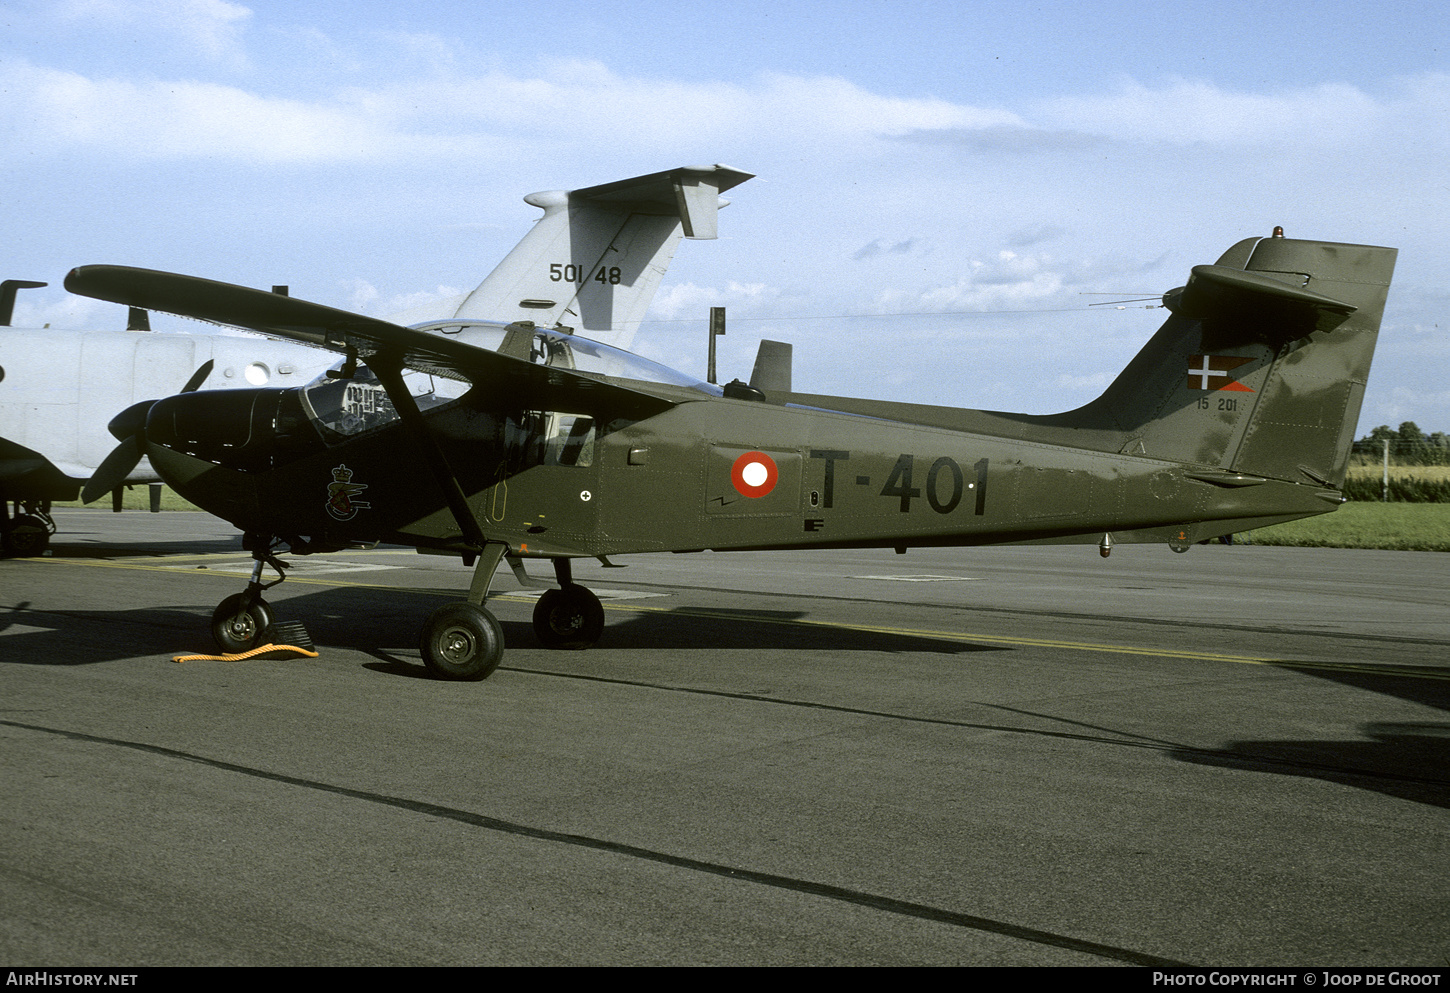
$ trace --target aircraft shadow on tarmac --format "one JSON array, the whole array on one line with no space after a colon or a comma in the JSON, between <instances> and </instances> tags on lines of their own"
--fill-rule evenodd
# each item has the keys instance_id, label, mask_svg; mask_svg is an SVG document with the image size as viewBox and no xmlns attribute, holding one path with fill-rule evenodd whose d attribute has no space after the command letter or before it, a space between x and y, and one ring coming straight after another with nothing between
<instances>
[{"instance_id":1,"label":"aircraft shadow on tarmac","mask_svg":"<svg viewBox=\"0 0 1450 993\"><path fill-rule=\"evenodd\" d=\"M1368 740L1234 741L1219 749L1180 749L1170 753L1181 761L1261 772L1304 776L1369 790L1416 802L1450 809L1450 722L1368 722L1357 729ZM1369 691L1383 693L1443 711L1450 710L1450 683L1443 679L1410 676L1386 666L1384 674L1311 669L1294 665L1294 671Z\"/></svg>"},{"instance_id":2,"label":"aircraft shadow on tarmac","mask_svg":"<svg viewBox=\"0 0 1450 993\"><path fill-rule=\"evenodd\" d=\"M611 617L599 647L641 650L729 650L752 649L788 651L792 650L951 654L1010 650L1007 646L979 644L884 631L868 631L809 621L806 612L681 607L660 609L625 617Z\"/></svg>"},{"instance_id":3,"label":"aircraft shadow on tarmac","mask_svg":"<svg viewBox=\"0 0 1450 993\"><path fill-rule=\"evenodd\" d=\"M65 666L85 665L182 650L204 638L210 612L198 607L144 607L119 611L69 611L62 613L33 609L29 600L16 603L0 603L0 633L4 638L0 663Z\"/></svg>"},{"instance_id":4,"label":"aircraft shadow on tarmac","mask_svg":"<svg viewBox=\"0 0 1450 993\"><path fill-rule=\"evenodd\" d=\"M1397 722L1360 725L1363 740L1235 741L1217 749L1177 748L1167 754L1180 761L1272 774L1306 776L1450 809L1450 722ZM960 654L1011 648L805 623L800 612L681 608L611 617L598 650L740 650ZM0 605L0 635L4 635L4 663L73 666L128 659L210 651L209 610L202 606L143 607L116 611L47 612L23 602ZM303 621L324 657L329 647L355 650L378 660L363 667L378 674L431 679L413 649L401 647L399 635L416 630L416 621L457 591L334 588L289 597L276 603L278 619ZM1443 711L1450 710L1450 684L1443 680L1398 674L1347 673L1294 666L1296 672L1402 698ZM511 613L528 614L526 603L508 607L501 622L507 642L523 650L538 647L530 621L507 618Z\"/></svg>"},{"instance_id":5,"label":"aircraft shadow on tarmac","mask_svg":"<svg viewBox=\"0 0 1450 993\"><path fill-rule=\"evenodd\" d=\"M203 540L192 537L167 540L161 537L139 537L125 541L101 538L87 539L83 535L65 534L65 541L57 540L51 544L47 557L66 559L111 559L141 557L160 558L173 555L199 555L236 552L242 553L240 536Z\"/></svg>"},{"instance_id":6,"label":"aircraft shadow on tarmac","mask_svg":"<svg viewBox=\"0 0 1450 993\"><path fill-rule=\"evenodd\" d=\"M1008 647L837 627L826 623L806 623L802 612L686 608L682 606L632 614L610 611L598 650L625 649L637 651L740 650L959 654L986 651L1011 651ZM143 656L217 652L209 636L210 608L203 606L155 606L115 611L35 611L28 602L0 605L0 634L5 634L5 662L41 665L85 665ZM418 625L443 599L458 599L458 590L334 588L274 600L276 620L302 621L317 648L353 649L372 655L384 664L369 668L399 675L424 675L410 640ZM530 621L512 618L528 616L532 608L524 603L500 605L500 621L507 644L519 649L541 648Z\"/></svg>"},{"instance_id":7,"label":"aircraft shadow on tarmac","mask_svg":"<svg viewBox=\"0 0 1450 993\"><path fill-rule=\"evenodd\" d=\"M603 636L594 651L781 651L911 653L950 655L974 652L1011 650L1004 647L886 632L864 631L805 621L804 612L686 608L656 608L637 614L609 611ZM324 601L303 605L304 596L287 601L285 614L279 609L279 617L304 621L316 644L351 648L372 654L382 663L368 668L397 675L424 676L414 657L402 657L376 649L379 644L397 644L399 633L416 629L416 608L386 616L361 601L348 607L336 597L369 592L333 590ZM530 606L499 606L500 623L507 644L517 650L542 649L529 621L511 619L513 613L529 614Z\"/></svg>"}]
</instances>

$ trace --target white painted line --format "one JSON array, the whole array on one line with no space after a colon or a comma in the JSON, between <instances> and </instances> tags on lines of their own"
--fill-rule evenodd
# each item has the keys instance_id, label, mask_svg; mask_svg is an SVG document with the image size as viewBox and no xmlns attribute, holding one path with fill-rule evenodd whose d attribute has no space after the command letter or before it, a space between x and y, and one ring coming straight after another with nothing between
<instances>
[{"instance_id":1,"label":"white painted line","mask_svg":"<svg viewBox=\"0 0 1450 993\"><path fill-rule=\"evenodd\" d=\"M283 560L287 566L287 575L317 575L329 573L354 573L397 569L402 567L398 565L351 562L329 559L312 560L298 559ZM250 576L253 568L253 559L247 558L161 567L174 571L194 572L200 570ZM275 571L270 566L265 569L267 576L275 576Z\"/></svg>"},{"instance_id":2,"label":"white painted line","mask_svg":"<svg viewBox=\"0 0 1450 993\"><path fill-rule=\"evenodd\" d=\"M672 595L666 593L611 589L588 587L601 600L611 599L616 600L629 600L662 597ZM530 599L535 599L541 596L547 590L537 589L526 590L494 590L491 595L516 597Z\"/></svg>"},{"instance_id":3,"label":"white painted line","mask_svg":"<svg viewBox=\"0 0 1450 993\"><path fill-rule=\"evenodd\" d=\"M976 577L924 574L914 575L866 575L849 577L854 579L884 581L915 582L945 582L968 581L981 581Z\"/></svg>"}]
</instances>

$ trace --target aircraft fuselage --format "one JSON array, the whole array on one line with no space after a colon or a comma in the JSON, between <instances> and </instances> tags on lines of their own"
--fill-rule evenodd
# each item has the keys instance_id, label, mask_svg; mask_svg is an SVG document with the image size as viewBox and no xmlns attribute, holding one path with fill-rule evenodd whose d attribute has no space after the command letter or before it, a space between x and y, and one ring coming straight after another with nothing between
<instances>
[{"instance_id":1,"label":"aircraft fuselage","mask_svg":"<svg viewBox=\"0 0 1450 993\"><path fill-rule=\"evenodd\" d=\"M547 558L669 551L819 547L895 547L1055 540L1191 541L1331 510L1340 497L1329 488L1195 471L1181 463L1022 441L806 407L707 397L638 420L547 411L487 412L465 399L429 410L424 418L482 529L521 556ZM415 439L400 421L325 443L303 418L294 391L266 390L170 398L158 404L146 429L152 462L182 495L250 532L299 536L325 548L380 542L467 551L461 531Z\"/></svg>"}]
</instances>

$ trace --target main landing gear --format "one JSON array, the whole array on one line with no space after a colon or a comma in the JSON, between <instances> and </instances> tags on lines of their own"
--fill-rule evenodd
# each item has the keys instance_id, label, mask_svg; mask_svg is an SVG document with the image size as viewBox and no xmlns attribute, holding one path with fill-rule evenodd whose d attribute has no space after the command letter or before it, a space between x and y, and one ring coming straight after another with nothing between
<instances>
[{"instance_id":1,"label":"main landing gear","mask_svg":"<svg viewBox=\"0 0 1450 993\"><path fill-rule=\"evenodd\" d=\"M502 630L495 617L483 606L497 565L508 549L501 543L487 543L477 563L468 601L447 604L435 611L424 625L419 646L425 667L439 678L470 681L487 678L497 667L502 658L504 646ZM604 614L598 599L590 590L573 583L569 559L555 559L554 564L560 588L547 590L540 598L533 615L534 631L546 647L577 649L588 648L597 642L603 630Z\"/></svg>"},{"instance_id":2,"label":"main landing gear","mask_svg":"<svg viewBox=\"0 0 1450 993\"><path fill-rule=\"evenodd\" d=\"M420 639L420 650L425 667L438 678L460 681L475 681L487 678L497 667L503 656L504 642L502 629L494 615L483 606L495 571L508 548L503 543L486 543L474 567L475 571L467 601L446 604L433 612L423 626Z\"/></svg>"},{"instance_id":3,"label":"main landing gear","mask_svg":"<svg viewBox=\"0 0 1450 993\"><path fill-rule=\"evenodd\" d=\"M555 559L554 563L560 588L546 590L538 600L532 618L533 628L540 641L547 647L565 649L583 649L593 646L602 634L604 622L604 611L596 595L586 588L572 582L570 559Z\"/></svg>"},{"instance_id":4,"label":"main landing gear","mask_svg":"<svg viewBox=\"0 0 1450 993\"><path fill-rule=\"evenodd\" d=\"M421 630L420 651L425 667L438 678L459 681L475 681L487 678L503 660L504 638L500 623L484 605L497 566L508 550L506 544L488 542L478 558L467 601L448 603L434 611ZM253 550L254 570L246 591L224 599L213 614L212 633L218 645L229 654L243 653L264 644L274 626L273 613L261 593L285 580L285 564L271 554L272 538L248 534L245 544ZM559 588L546 590L535 607L532 625L541 643L550 648L581 649L593 646L602 634L605 613L596 595L572 581L570 559L555 559L554 564ZM270 583L262 583L263 566L270 565L279 577Z\"/></svg>"},{"instance_id":5,"label":"main landing gear","mask_svg":"<svg viewBox=\"0 0 1450 993\"><path fill-rule=\"evenodd\" d=\"M475 681L487 678L497 667L503 657L504 641L501 626L492 613L483 606L464 601L446 604L433 612L423 627L420 643L420 649L425 666L436 676L443 679L462 681Z\"/></svg>"}]
</instances>

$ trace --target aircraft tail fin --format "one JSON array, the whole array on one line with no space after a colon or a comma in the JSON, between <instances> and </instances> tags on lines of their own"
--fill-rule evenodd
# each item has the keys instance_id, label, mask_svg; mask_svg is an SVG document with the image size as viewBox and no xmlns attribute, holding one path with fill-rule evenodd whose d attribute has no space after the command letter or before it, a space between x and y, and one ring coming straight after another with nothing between
<instances>
[{"instance_id":1,"label":"aircraft tail fin","mask_svg":"<svg viewBox=\"0 0 1450 993\"><path fill-rule=\"evenodd\" d=\"M521 241L462 303L453 316L506 322L531 321L543 327L566 326L586 336L621 346L628 344L648 308L681 238L710 239L717 237L717 212L726 202L719 194L751 178L751 174L721 165L682 168L578 190L535 193L523 198L545 212Z\"/></svg>"},{"instance_id":2,"label":"aircraft tail fin","mask_svg":"<svg viewBox=\"0 0 1450 993\"><path fill-rule=\"evenodd\" d=\"M1287 239L1276 233L1274 238L1242 240L1211 266L1196 266L1187 285L1166 294L1163 301L1173 315L1101 397L1074 412L1034 419L1038 424L1072 428L1077 444L1193 464L1226 473L1337 487L1342 484L1397 252L1390 248Z\"/></svg>"},{"instance_id":3,"label":"aircraft tail fin","mask_svg":"<svg viewBox=\"0 0 1450 993\"><path fill-rule=\"evenodd\" d=\"M793 346L784 342L762 339L759 344L756 358L749 385L766 392L790 393L792 388L792 368Z\"/></svg>"},{"instance_id":4,"label":"aircraft tail fin","mask_svg":"<svg viewBox=\"0 0 1450 993\"><path fill-rule=\"evenodd\" d=\"M0 326L10 326L12 317L17 290L24 288L38 288L48 286L46 282L12 279L0 281Z\"/></svg>"}]
</instances>

